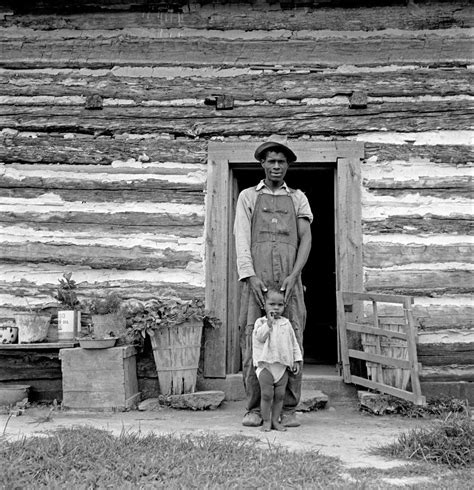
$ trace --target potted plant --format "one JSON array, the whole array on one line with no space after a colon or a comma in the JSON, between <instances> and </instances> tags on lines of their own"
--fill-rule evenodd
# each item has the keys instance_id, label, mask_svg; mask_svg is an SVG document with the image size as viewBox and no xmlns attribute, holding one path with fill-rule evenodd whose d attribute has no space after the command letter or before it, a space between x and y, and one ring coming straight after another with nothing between
<instances>
[{"instance_id":1,"label":"potted plant","mask_svg":"<svg viewBox=\"0 0 474 490\"><path fill-rule=\"evenodd\" d=\"M85 301L85 309L90 313L91 319L88 335L93 335L95 339L104 338L109 338L126 334L126 318L122 306L123 300L119 294L112 292L102 297L98 297Z\"/></svg>"},{"instance_id":2,"label":"potted plant","mask_svg":"<svg viewBox=\"0 0 474 490\"><path fill-rule=\"evenodd\" d=\"M18 330L18 343L22 344L25 343L31 343L42 342L46 340L51 318L51 314L46 312L41 308L33 308L27 303L29 311L18 312L14 314L15 326Z\"/></svg>"},{"instance_id":3,"label":"potted plant","mask_svg":"<svg viewBox=\"0 0 474 490\"><path fill-rule=\"evenodd\" d=\"M129 318L128 322L129 336L134 340L144 339L148 335L151 341L161 395L191 393L195 391L201 344L203 325L214 328L220 326L220 321L206 312L203 300L199 299L185 300L178 297L174 291L168 289L158 297L145 302L135 301L129 305Z\"/></svg>"},{"instance_id":4,"label":"potted plant","mask_svg":"<svg viewBox=\"0 0 474 490\"><path fill-rule=\"evenodd\" d=\"M59 284L56 288L56 293L53 297L61 304L58 308L58 340L73 340L77 335L80 329L81 319L81 305L77 295L77 284L72 278L72 272L63 273L63 277L59 280Z\"/></svg>"}]
</instances>

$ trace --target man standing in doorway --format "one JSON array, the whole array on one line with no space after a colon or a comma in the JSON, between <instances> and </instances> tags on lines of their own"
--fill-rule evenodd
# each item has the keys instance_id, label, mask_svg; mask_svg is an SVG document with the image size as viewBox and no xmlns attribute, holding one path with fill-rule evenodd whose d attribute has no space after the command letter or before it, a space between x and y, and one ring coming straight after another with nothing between
<instances>
[{"instance_id":1,"label":"man standing in doorway","mask_svg":"<svg viewBox=\"0 0 474 490\"><path fill-rule=\"evenodd\" d=\"M285 303L284 316L290 320L301 348L306 318L301 272L308 258L311 247L311 231L310 227L313 217L308 200L302 191L289 188L284 181L289 165L296 161L297 157L291 149L281 143L268 142L259 146L255 152L255 158L261 164L266 176L258 185L245 189L240 193L237 204L234 231L236 240L237 264L239 279L243 283L239 319L239 327L241 331L241 340L243 377L247 399L247 411L243 420L244 426L258 426L262 424L260 412L260 388L252 360L252 333L256 319L261 317L264 304L264 293L271 287L277 287L284 293ZM295 427L299 425L295 415L295 409L300 400L302 373L295 375L290 372L282 414L282 424L287 427Z\"/></svg>"}]
</instances>

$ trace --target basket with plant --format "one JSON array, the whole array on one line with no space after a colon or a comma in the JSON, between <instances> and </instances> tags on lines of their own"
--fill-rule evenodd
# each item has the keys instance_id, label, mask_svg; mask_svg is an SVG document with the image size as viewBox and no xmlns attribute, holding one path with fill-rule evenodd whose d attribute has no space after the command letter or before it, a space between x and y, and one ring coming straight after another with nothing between
<instances>
[{"instance_id":1,"label":"basket with plant","mask_svg":"<svg viewBox=\"0 0 474 490\"><path fill-rule=\"evenodd\" d=\"M190 300L185 300L177 296L173 290L164 290L158 296L145 302L133 301L128 303L128 322L129 338L135 341L142 341L146 336L150 337L160 388L161 395L192 393L195 389L200 353L203 327L216 328L220 326L220 321L207 312L203 300L198 298Z\"/></svg>"}]
</instances>

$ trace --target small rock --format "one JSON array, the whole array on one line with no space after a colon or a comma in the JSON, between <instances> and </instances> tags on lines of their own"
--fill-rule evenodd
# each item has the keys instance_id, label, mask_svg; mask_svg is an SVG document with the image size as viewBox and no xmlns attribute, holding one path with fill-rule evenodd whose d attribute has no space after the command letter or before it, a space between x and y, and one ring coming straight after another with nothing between
<instances>
[{"instance_id":1,"label":"small rock","mask_svg":"<svg viewBox=\"0 0 474 490\"><path fill-rule=\"evenodd\" d=\"M296 409L298 411L306 412L311 411L315 411L321 409L325 407L328 401L328 396L319 390L313 390L315 391L302 392L301 396L301 400Z\"/></svg>"},{"instance_id":2,"label":"small rock","mask_svg":"<svg viewBox=\"0 0 474 490\"><path fill-rule=\"evenodd\" d=\"M155 411L160 410L162 404L159 398L149 398L139 403L137 409L140 411Z\"/></svg>"},{"instance_id":3,"label":"small rock","mask_svg":"<svg viewBox=\"0 0 474 490\"><path fill-rule=\"evenodd\" d=\"M328 411L333 412L337 411L336 410L336 408L332 406L328 408Z\"/></svg>"},{"instance_id":4,"label":"small rock","mask_svg":"<svg viewBox=\"0 0 474 490\"><path fill-rule=\"evenodd\" d=\"M172 408L198 410L205 410L207 409L212 410L217 408L221 404L225 397L225 393L222 391L202 391L198 392L178 395L171 395L167 397L167 402Z\"/></svg>"},{"instance_id":5,"label":"small rock","mask_svg":"<svg viewBox=\"0 0 474 490\"><path fill-rule=\"evenodd\" d=\"M361 409L365 410L376 415L382 415L396 412L396 407L390 403L390 396L381 394L362 391L358 391L358 395Z\"/></svg>"}]
</instances>

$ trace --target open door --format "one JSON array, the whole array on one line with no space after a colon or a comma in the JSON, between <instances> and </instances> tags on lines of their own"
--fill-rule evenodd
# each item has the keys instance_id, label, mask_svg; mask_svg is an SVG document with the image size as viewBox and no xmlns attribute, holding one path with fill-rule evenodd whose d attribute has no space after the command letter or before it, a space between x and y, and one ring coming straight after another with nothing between
<instances>
[{"instance_id":1,"label":"open door","mask_svg":"<svg viewBox=\"0 0 474 490\"><path fill-rule=\"evenodd\" d=\"M295 141L289 144L299 159L291 167L287 176L288 185L302 189L310 201L316 219L313 228L314 258L310 258L303 272L303 283L307 286L306 304L310 306L304 338L305 348L305 363L335 364L338 352L336 301L336 290L362 290L362 251L360 167L364 154L363 143L344 141ZM241 189L258 183L262 176L261 168L253 158L257 142L226 142L210 141L208 147L208 172L206 206L206 304L213 314L222 320L222 328L206 330L204 336L203 375L209 378L223 378L240 370L240 334L237 320L239 307L240 285L237 277L234 240L232 231L237 197Z\"/></svg>"},{"instance_id":2,"label":"open door","mask_svg":"<svg viewBox=\"0 0 474 490\"><path fill-rule=\"evenodd\" d=\"M419 405L425 404L425 398L421 393L416 347L416 330L411 309L413 298L406 296L360 293L339 291L337 295L338 311L338 320L343 378L346 383L353 383L407 400ZM358 359L366 362L367 378L352 374L350 359ZM349 337L352 345L362 345L362 350L349 347Z\"/></svg>"}]
</instances>

